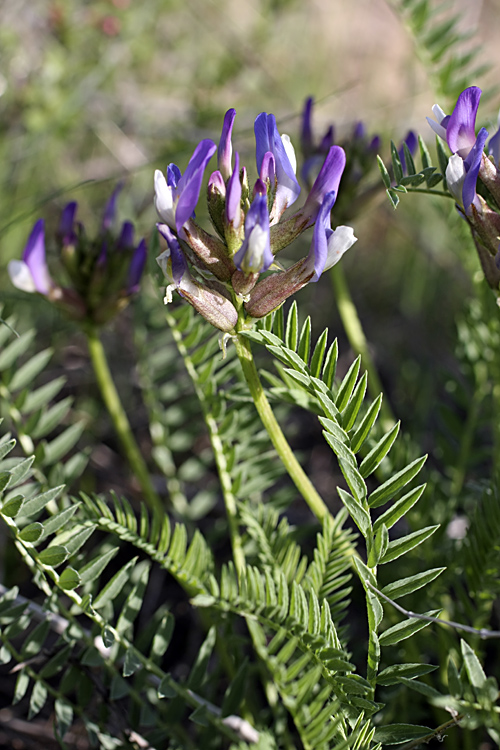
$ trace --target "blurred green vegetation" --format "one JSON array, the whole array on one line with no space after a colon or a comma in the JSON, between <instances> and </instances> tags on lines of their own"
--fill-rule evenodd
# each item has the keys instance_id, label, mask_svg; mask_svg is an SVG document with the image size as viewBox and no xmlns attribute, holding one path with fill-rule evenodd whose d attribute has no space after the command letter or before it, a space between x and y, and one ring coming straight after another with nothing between
<instances>
[{"instance_id":1,"label":"blurred green vegetation","mask_svg":"<svg viewBox=\"0 0 500 750\"><path fill-rule=\"evenodd\" d=\"M319 100L314 120L320 132L325 124L336 123L339 142L359 119L382 137L382 153L387 156L391 137L398 143L411 124L432 145L433 137L423 118L422 100L429 111L434 101L420 64L414 60L411 45L391 36L398 23L382 2L332 3L291 0L143 0L5 0L0 8L0 294L7 314L13 309L27 328L35 319L41 346L72 343L75 362L68 387L76 392L82 384L83 341L48 303L13 290L5 270L8 260L19 257L34 220L43 215L53 227L63 205L71 199L80 202L79 219L95 228L101 218L103 206L117 179L127 178L119 204L120 218L133 218L140 234L150 236L154 229L152 172L172 161L184 169L194 145L203 137L218 139L224 113L231 106L238 111L232 142L245 163L253 169L253 120L260 111L275 112L280 127L297 143L304 97L312 94ZM359 240L342 262L387 398L407 437L409 454L415 444L430 454L429 471L433 490L422 499L419 512L427 523L444 523L438 546L429 552L435 565L445 565L460 543L446 535L447 525L457 513L472 516L479 486L493 474L495 436L478 421L476 455L464 457L458 436L468 418L468 401L477 382L478 360L494 361L497 306L485 285L466 224L460 220L451 201L405 195L396 214L385 197L381 180L379 196L350 221ZM299 293L300 310L312 312L315 336L326 326L340 340L341 364L352 360L327 276ZM132 388L127 381L133 358L132 310L125 311L105 338L111 361L117 365L119 388ZM104 418L84 387L77 405L90 424ZM468 607L465 596L458 604L449 603L451 618L462 619ZM391 22L387 35L394 45L384 58L373 46L375 36L381 49L388 44L381 31ZM448 578L439 581L440 597L460 571L452 565ZM349 31L364 12L365 24L357 37ZM69 368L69 352L55 361ZM485 396L483 418L492 406ZM464 332L477 330L477 341Z\"/></svg>"},{"instance_id":2,"label":"blurred green vegetation","mask_svg":"<svg viewBox=\"0 0 500 750\"><path fill-rule=\"evenodd\" d=\"M383 2L354 4L264 0L254 3L220 0L148 0L140 5L127 0L8 0L0 6L0 291L8 310L15 305L28 320L36 318L42 337L53 343L56 332L66 326L44 301L14 291L4 269L9 259L19 257L33 221L42 214L53 227L65 202L78 199L80 219L94 228L100 220L103 204L116 180L125 177L128 185L119 202L120 218L133 218L141 234L150 236L156 219L152 203L152 169L174 161L184 168L195 143L204 136L218 140L224 110L233 105L238 111L233 142L250 169L254 160L252 125L258 111L274 111L281 127L297 142L304 96L312 94L319 100L314 114L318 131L330 122L337 123L337 141L341 141L356 120L364 120L370 132L381 132L383 154L388 154L390 137L399 142L410 123L427 137L425 120L415 117L426 79L403 32L393 36L393 54L401 67L391 67L388 81L387 61L374 46L372 30L386 27L393 33L401 25ZM455 356L456 322L481 275L469 236L449 201L432 202L424 197L405 198L395 214L381 191L377 199L350 220L360 241L343 262L353 296L392 408L414 439L434 448L435 404L446 384L446 372L459 372ZM327 277L317 285L301 292L302 305L308 300L319 331L324 324L341 337L341 351L349 354ZM348 34L364 12L365 24L357 27L356 39ZM428 92L425 103L429 110L434 96ZM407 99L397 100L402 89ZM378 110L372 107L378 94Z\"/></svg>"}]
</instances>

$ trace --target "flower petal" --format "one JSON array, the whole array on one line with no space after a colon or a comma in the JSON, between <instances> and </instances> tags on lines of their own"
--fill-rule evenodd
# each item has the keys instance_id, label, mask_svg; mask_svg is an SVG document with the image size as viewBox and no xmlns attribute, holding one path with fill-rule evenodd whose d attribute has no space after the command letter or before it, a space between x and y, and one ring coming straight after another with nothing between
<instances>
[{"instance_id":1,"label":"flower petal","mask_svg":"<svg viewBox=\"0 0 500 750\"><path fill-rule=\"evenodd\" d=\"M242 191L239 170L239 155L236 151L235 158L235 165L234 170L227 184L227 190L225 210L226 221L236 229L239 228L241 221L241 199Z\"/></svg>"},{"instance_id":2,"label":"flower petal","mask_svg":"<svg viewBox=\"0 0 500 750\"><path fill-rule=\"evenodd\" d=\"M173 192L174 189L168 185L164 175L160 170L155 170L154 177L155 201L155 205L158 215L163 221L173 228L175 228L175 214Z\"/></svg>"},{"instance_id":3,"label":"flower petal","mask_svg":"<svg viewBox=\"0 0 500 750\"><path fill-rule=\"evenodd\" d=\"M270 245L270 227L266 195L256 194L245 219L245 237L242 245L234 257L234 262L237 268L247 274L254 273L259 273L268 269L274 260Z\"/></svg>"},{"instance_id":4,"label":"flower petal","mask_svg":"<svg viewBox=\"0 0 500 750\"><path fill-rule=\"evenodd\" d=\"M458 154L453 154L448 161L445 175L448 188L458 204L463 205L462 191L466 173L464 161Z\"/></svg>"},{"instance_id":5,"label":"flower petal","mask_svg":"<svg viewBox=\"0 0 500 750\"><path fill-rule=\"evenodd\" d=\"M463 205L466 213L476 198L476 188L479 171L481 164L484 147L489 134L483 127L478 134L477 138L465 161L465 166L467 173L464 180L462 193Z\"/></svg>"},{"instance_id":6,"label":"flower petal","mask_svg":"<svg viewBox=\"0 0 500 750\"><path fill-rule=\"evenodd\" d=\"M277 182L277 187L273 214L279 217L287 207L292 205L300 194L300 187L297 181L293 164L295 158L293 148L288 137L285 138L286 146L279 134L274 115L262 113L256 118L254 127L256 142L256 152L257 168L260 175L264 157L267 152L271 152L274 157Z\"/></svg>"},{"instance_id":7,"label":"flower petal","mask_svg":"<svg viewBox=\"0 0 500 750\"><path fill-rule=\"evenodd\" d=\"M232 158L232 147L231 136L236 113L235 109L230 109L225 113L223 124L221 137L217 151L218 168L222 175L225 182L232 175L232 166L231 162Z\"/></svg>"},{"instance_id":8,"label":"flower petal","mask_svg":"<svg viewBox=\"0 0 500 750\"><path fill-rule=\"evenodd\" d=\"M44 220L40 219L35 223L23 253L22 259L28 267L37 292L47 295L53 286L53 283L47 268L45 252L44 227Z\"/></svg>"},{"instance_id":9,"label":"flower petal","mask_svg":"<svg viewBox=\"0 0 500 750\"><path fill-rule=\"evenodd\" d=\"M157 229L167 242L168 248L161 255L157 257L157 261L167 279L172 279L176 286L179 286L183 276L188 271L188 266L178 240L172 232L168 225L162 224L157 224ZM170 260L169 264L166 263Z\"/></svg>"},{"instance_id":10,"label":"flower petal","mask_svg":"<svg viewBox=\"0 0 500 750\"><path fill-rule=\"evenodd\" d=\"M458 98L457 103L451 115L446 127L446 136L449 148L454 153L458 153L461 157L465 159L473 147L476 140L475 129L475 121L482 91L477 87L469 87L462 92Z\"/></svg>"},{"instance_id":11,"label":"flower petal","mask_svg":"<svg viewBox=\"0 0 500 750\"><path fill-rule=\"evenodd\" d=\"M8 264L7 270L13 285L17 288L25 292L32 293L37 291L34 281L28 266L23 260L11 260Z\"/></svg>"},{"instance_id":12,"label":"flower petal","mask_svg":"<svg viewBox=\"0 0 500 750\"><path fill-rule=\"evenodd\" d=\"M121 191L123 187L123 182L119 182L108 201L105 207L103 219L102 224L102 230L105 231L109 230L111 228L116 216L116 204L118 196Z\"/></svg>"},{"instance_id":13,"label":"flower petal","mask_svg":"<svg viewBox=\"0 0 500 750\"><path fill-rule=\"evenodd\" d=\"M330 214L336 199L336 194L334 190L326 194L319 211L314 228L313 238L307 260L307 267L311 272L315 271L311 281L316 282L323 272L328 255L328 242L329 238L332 234Z\"/></svg>"},{"instance_id":14,"label":"flower petal","mask_svg":"<svg viewBox=\"0 0 500 750\"><path fill-rule=\"evenodd\" d=\"M178 201L175 211L175 226L179 234L183 226L192 216L198 201L204 172L206 167L216 150L216 145L210 139L205 139L199 143L194 152L184 173L180 179L177 187L178 195Z\"/></svg>"},{"instance_id":15,"label":"flower petal","mask_svg":"<svg viewBox=\"0 0 500 750\"><path fill-rule=\"evenodd\" d=\"M488 152L493 156L494 162L498 169L500 165L500 128L494 136L490 139L488 147Z\"/></svg>"},{"instance_id":16,"label":"flower petal","mask_svg":"<svg viewBox=\"0 0 500 750\"><path fill-rule=\"evenodd\" d=\"M329 151L310 192L304 207L314 220L327 194L333 192L337 195L340 182L346 163L346 158L344 150L338 146L332 146Z\"/></svg>"},{"instance_id":17,"label":"flower petal","mask_svg":"<svg viewBox=\"0 0 500 750\"><path fill-rule=\"evenodd\" d=\"M147 248L145 240L142 239L133 254L130 264L128 274L127 294L132 294L138 291L141 279L147 259Z\"/></svg>"},{"instance_id":18,"label":"flower petal","mask_svg":"<svg viewBox=\"0 0 500 750\"><path fill-rule=\"evenodd\" d=\"M327 270L332 267L341 259L344 254L357 240L354 234L353 228L349 226L340 225L333 231L328 240L328 249L326 262L323 271Z\"/></svg>"}]
</instances>

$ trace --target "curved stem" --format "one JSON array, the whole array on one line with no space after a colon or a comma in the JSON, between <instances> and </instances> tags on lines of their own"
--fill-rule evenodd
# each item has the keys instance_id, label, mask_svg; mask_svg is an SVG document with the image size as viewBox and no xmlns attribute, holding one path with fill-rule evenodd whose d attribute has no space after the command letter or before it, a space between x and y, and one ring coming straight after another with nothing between
<instances>
[{"instance_id":1,"label":"curved stem","mask_svg":"<svg viewBox=\"0 0 500 750\"><path fill-rule=\"evenodd\" d=\"M250 393L263 424L266 429L273 444L290 477L316 517L320 522L330 512L297 460L286 439L266 397L253 357L249 340L241 335L235 335L234 340L237 353Z\"/></svg>"},{"instance_id":2,"label":"curved stem","mask_svg":"<svg viewBox=\"0 0 500 750\"><path fill-rule=\"evenodd\" d=\"M361 355L362 363L368 374L368 388L373 398L378 397L383 390L377 370L370 354L367 340L349 289L342 264L337 264L330 271L330 276L335 295L335 299L344 328L351 347L357 354ZM382 426L387 430L394 426L396 421L388 403L383 399L381 407Z\"/></svg>"},{"instance_id":3,"label":"curved stem","mask_svg":"<svg viewBox=\"0 0 500 750\"><path fill-rule=\"evenodd\" d=\"M162 503L152 484L148 469L135 439L126 413L123 407L108 365L105 352L97 331L95 327L88 327L85 331L91 360L96 378L103 400L108 411L130 467L140 484L145 500L151 509L163 512Z\"/></svg>"}]
</instances>

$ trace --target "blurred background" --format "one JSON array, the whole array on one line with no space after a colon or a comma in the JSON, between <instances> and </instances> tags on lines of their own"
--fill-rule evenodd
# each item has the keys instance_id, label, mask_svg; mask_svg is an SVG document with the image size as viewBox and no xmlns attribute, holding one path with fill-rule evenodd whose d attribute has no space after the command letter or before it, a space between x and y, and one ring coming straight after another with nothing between
<instances>
[{"instance_id":1,"label":"blurred background","mask_svg":"<svg viewBox=\"0 0 500 750\"><path fill-rule=\"evenodd\" d=\"M184 170L194 145L204 136L218 140L224 112L231 106L238 111L232 142L252 174L254 167L253 121L261 110L275 113L281 132L288 132L298 151L301 112L306 96L315 97L314 124L317 139L334 123L336 142L343 143L359 120L369 134L381 136L380 154L389 159L391 138L399 144L409 128L421 133L432 148L433 136L424 119L437 99L451 111L457 92L438 92L429 61L423 60L405 26L404 3L377 0L147 0L140 4L127 0L1 0L0 11L0 293L9 311L13 305L29 318L37 317L40 334L56 342L62 319L44 302L13 290L4 268L9 260L20 255L34 220L42 215L54 226L62 206L70 200L79 201L79 217L91 232L97 228L105 202L118 178L126 178L127 186L120 197L120 214L135 220L141 234L150 235L156 219L152 201L152 172L174 160ZM425 196L405 197L396 213L388 204L375 163L371 181L380 188L376 199L348 218L360 240L343 262L351 289L383 380L398 416L415 418L415 398L425 402L432 371L450 356L456 333L454 321L479 267L466 230L457 219L450 200L434 203ZM499 52L496 31L500 22L500 2L452 2L447 11L461 13L460 27L473 36L470 45L480 47L479 62L491 65L478 80L469 81L486 89L497 82ZM330 285L326 279L314 287L316 326L327 324L342 336ZM498 94L480 107L480 124L493 127L499 102ZM305 305L312 291L305 288L298 301Z\"/></svg>"},{"instance_id":2,"label":"blurred background","mask_svg":"<svg viewBox=\"0 0 500 750\"><path fill-rule=\"evenodd\" d=\"M389 164L391 138L399 145L410 128L423 135L435 160L434 137L425 120L436 100L450 113L459 92L435 77L433 64L416 46L407 28L403 0L141 0L0 0L0 297L6 317L15 311L20 333L36 323L38 349L51 345L57 350L51 367L67 375L66 393L76 397L75 410L94 434L83 438L90 455L90 468L76 489L130 491L117 442L96 390L84 340L78 329L41 298L14 290L5 269L10 258L19 258L34 221L42 215L53 229L66 202L78 200L80 217L91 236L98 228L106 200L119 179L126 180L119 202L120 219L132 219L151 245L150 268L155 270L153 171L175 161L183 171L195 146L201 138L219 139L224 112L232 106L238 111L232 142L255 179L253 120L262 111L275 113L280 131L289 134L299 155L300 118L306 97L314 96L313 125L317 142L332 123L337 144L349 139L357 122L362 121L369 137L380 135L380 153ZM446 564L446 545L456 544L449 523L472 514L478 495L464 490L467 482L481 482L491 474L491 394L477 405L474 425L475 453L465 465L459 437L465 434L474 394L480 392L479 364L498 356L500 335L496 302L485 284L467 226L459 218L452 201L423 195L403 197L396 213L385 194L373 153L373 168L365 180L371 198L351 216L341 194L333 222L352 224L359 241L341 262L391 411L402 422L410 454L429 452L428 476L436 491L426 493L413 520L444 524L434 550L436 564ZM151 444L137 378L133 318L142 316L137 303L120 315L103 333L108 354L137 437L147 452ZM500 0L449 2L446 12L461 13L460 28L472 36L464 52L478 46L482 74L468 82L489 91L498 83ZM313 314L313 341L325 326L340 340L341 366L345 371L354 358L342 326L329 276L301 291L297 298L302 315ZM297 447L308 452L311 474L320 491L333 493L332 457L314 420L301 416ZM481 102L478 123L495 132L500 96L493 91ZM287 255L298 259L307 251L311 236L305 236ZM457 569L452 567L443 588L447 597ZM147 281L145 287L161 306L160 293ZM200 442L198 453L203 458L208 442ZM485 317L497 322L488 329Z\"/></svg>"}]
</instances>

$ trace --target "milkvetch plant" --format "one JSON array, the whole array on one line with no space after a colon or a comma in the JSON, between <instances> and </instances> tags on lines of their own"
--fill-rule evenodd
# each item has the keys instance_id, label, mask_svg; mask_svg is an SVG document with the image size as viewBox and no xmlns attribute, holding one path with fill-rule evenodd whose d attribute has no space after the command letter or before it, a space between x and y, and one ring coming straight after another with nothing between
<instances>
[{"instance_id":1,"label":"milkvetch plant","mask_svg":"<svg viewBox=\"0 0 500 750\"><path fill-rule=\"evenodd\" d=\"M329 148L317 177L302 208L283 219L284 212L298 200L301 189L297 180L295 152L288 136L279 134L274 116L263 112L255 120L256 159L258 178L251 188L247 168L241 165L237 151L232 165L232 132L236 111L231 109L225 115L219 148L211 140L204 140L196 148L184 173L174 163L168 166L166 176L158 169L155 173L155 206L161 221L157 228L168 246L157 260L168 282L166 300L170 302L172 291L176 290L214 326L227 333L235 333L252 318L262 318L282 305L285 300L308 283L317 281L322 273L336 263L355 241L354 232L349 226L331 230L329 216L336 199L345 162L344 150L334 144ZM276 256L307 229L315 224L320 214L322 229L315 232L308 256L285 270L277 266ZM196 223L195 214L205 169L217 150L218 170L212 173L208 182L208 205L215 233L209 234Z\"/></svg>"},{"instance_id":2,"label":"milkvetch plant","mask_svg":"<svg viewBox=\"0 0 500 750\"><path fill-rule=\"evenodd\" d=\"M77 221L77 202L72 202L66 205L62 212L58 229L53 241L59 256L59 275L68 279L70 285L66 286L53 279L48 267L46 253L45 223L41 218L35 223L20 260L14 260L9 263L8 269L13 284L22 291L40 294L59 306L72 318L80 322L103 325L128 304L131 296L138 291L147 256L146 244L144 239L134 243L134 225L128 221L123 223L118 233L113 232L119 186L113 194L106 205L99 233L94 239L88 237L82 224Z\"/></svg>"},{"instance_id":3,"label":"milkvetch plant","mask_svg":"<svg viewBox=\"0 0 500 750\"><path fill-rule=\"evenodd\" d=\"M114 227L118 191L113 192L94 240L78 222L76 203L68 203L53 236L37 221L20 260L10 262L10 276L19 290L40 294L66 314L85 336L101 395L122 448L123 459L115 472L96 436L96 428L80 403L59 397L65 382L48 370L52 350L32 351L34 334L9 315L0 330L0 405L7 429L0 441L0 518L15 553L33 578L29 598L7 579L0 586L0 663L10 670L14 703L26 702L31 721L51 719L59 746L68 748L83 725L91 746L106 748L194 748L342 750L412 749L450 734L453 749L500 740L495 620L500 526L497 483L487 475L486 447L500 457L499 400L491 388L492 374L500 372L500 325L485 300L470 306L458 329L461 384L466 396L456 407L466 426L453 428L456 445L433 452L430 469L414 435L400 435L400 424L384 404L375 364L339 262L356 241L352 223L382 187L372 179L381 140L358 121L337 144L333 126L317 139L312 129L312 99L307 100L301 119L302 165L274 115L263 112L255 119L255 166L243 164L242 151L232 147L236 110L225 112L219 142L204 137L185 161L154 172L154 195L143 196L160 219L147 244L160 250L156 260L166 282L146 277L146 241L135 241L132 221ZM415 168L416 136L411 132L392 151L392 166L381 170L391 199L413 189L440 192L453 199L492 275L498 259L498 138L475 126L480 89L468 87L449 116L436 107L432 126L439 138L440 177L421 138L422 171ZM318 330L317 303L312 316L303 315L300 291L308 284L326 285L330 275L344 326L358 324L352 358L328 329ZM133 342L133 359L116 387L112 375L123 365L123 331ZM287 249L308 230L307 246L299 261L286 261ZM357 277L365 271L367 248L350 252ZM439 476L446 450L460 454ZM112 323L130 302L128 316ZM490 639L486 661L481 638Z\"/></svg>"}]
</instances>

